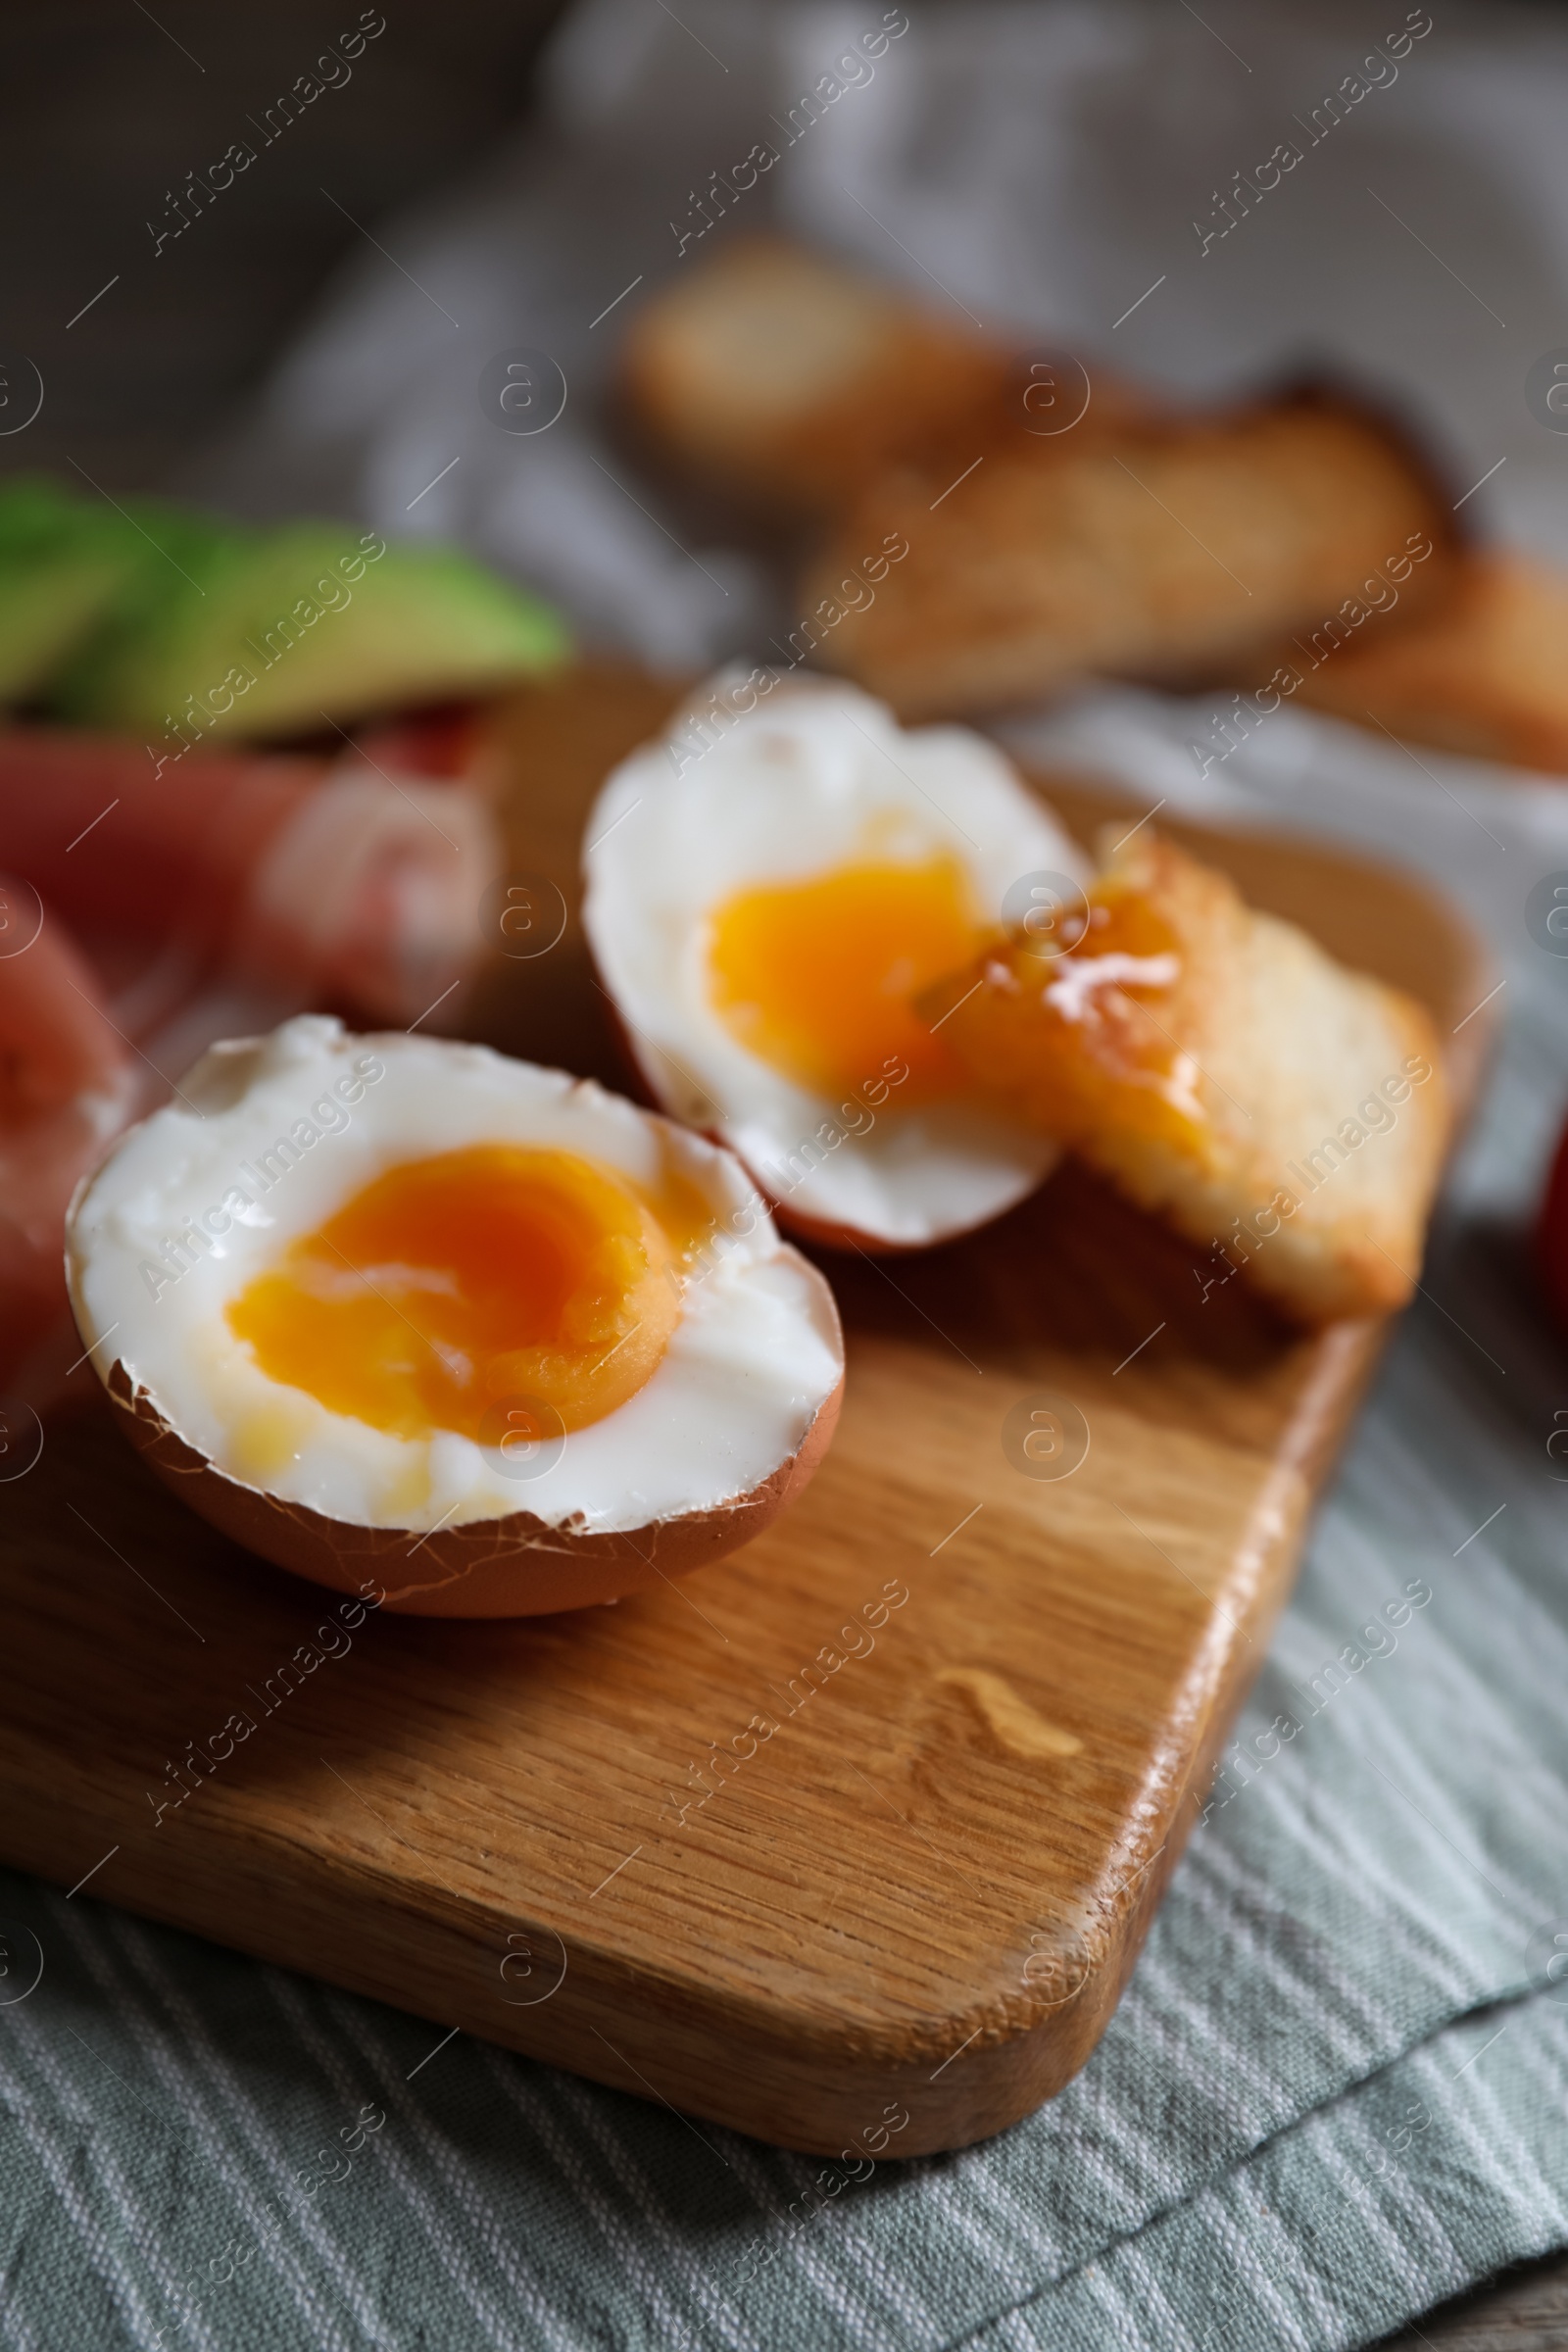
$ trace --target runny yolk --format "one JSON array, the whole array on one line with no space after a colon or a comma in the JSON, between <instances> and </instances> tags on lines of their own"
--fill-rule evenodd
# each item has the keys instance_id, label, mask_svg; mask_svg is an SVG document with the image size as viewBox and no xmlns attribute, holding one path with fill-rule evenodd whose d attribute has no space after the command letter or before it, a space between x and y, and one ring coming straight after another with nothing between
<instances>
[{"instance_id":1,"label":"runny yolk","mask_svg":"<svg viewBox=\"0 0 1568 2352\"><path fill-rule=\"evenodd\" d=\"M957 995L946 1033L975 1082L1004 1097L1031 1123L1070 1145L1093 1141L1113 1125L1121 1133L1159 1138L1201 1158L1209 1148L1208 1115L1197 1090L1200 1070L1181 1034L1177 991L1189 958L1187 943L1164 909L1141 890L1102 886L1091 892L1088 926L1067 955L1048 958L1021 933L984 954L972 987L967 973L926 1001Z\"/></svg>"},{"instance_id":2,"label":"runny yolk","mask_svg":"<svg viewBox=\"0 0 1568 2352\"><path fill-rule=\"evenodd\" d=\"M253 1279L226 1308L227 1323L270 1379L310 1394L328 1408L403 1438L453 1430L486 1445L502 1444L527 1421L530 1437L576 1429L605 1417L640 1390L662 1359L679 1315L678 1245L653 1207L625 1179L599 1164L559 1150L484 1144L391 1167L315 1231L292 1242L274 1267Z\"/></svg>"},{"instance_id":3,"label":"runny yolk","mask_svg":"<svg viewBox=\"0 0 1568 2352\"><path fill-rule=\"evenodd\" d=\"M708 956L710 1000L728 1029L749 1051L812 1092L835 1095L906 1065L900 1102L964 1089L963 1068L909 1002L914 994L972 958L984 933L963 867L948 854L918 863L868 861L848 865L808 880L747 889L722 902L711 917Z\"/></svg>"}]
</instances>

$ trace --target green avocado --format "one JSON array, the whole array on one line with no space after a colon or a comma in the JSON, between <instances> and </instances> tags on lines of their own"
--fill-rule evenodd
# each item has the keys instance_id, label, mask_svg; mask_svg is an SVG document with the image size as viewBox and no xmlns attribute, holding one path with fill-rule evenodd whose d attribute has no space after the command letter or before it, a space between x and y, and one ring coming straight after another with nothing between
<instances>
[{"instance_id":1,"label":"green avocado","mask_svg":"<svg viewBox=\"0 0 1568 2352\"><path fill-rule=\"evenodd\" d=\"M172 509L129 501L127 514L155 543L58 684L53 708L79 723L173 741L175 728L235 739L316 731L400 706L459 697L558 665L570 650L565 627L546 606L454 550L388 544L348 524L306 522L261 533L214 524Z\"/></svg>"},{"instance_id":2,"label":"green avocado","mask_svg":"<svg viewBox=\"0 0 1568 2352\"><path fill-rule=\"evenodd\" d=\"M0 705L25 701L40 693L73 651L89 635L138 563L133 534L107 506L102 519L90 509L41 477L21 477L0 490Z\"/></svg>"}]
</instances>

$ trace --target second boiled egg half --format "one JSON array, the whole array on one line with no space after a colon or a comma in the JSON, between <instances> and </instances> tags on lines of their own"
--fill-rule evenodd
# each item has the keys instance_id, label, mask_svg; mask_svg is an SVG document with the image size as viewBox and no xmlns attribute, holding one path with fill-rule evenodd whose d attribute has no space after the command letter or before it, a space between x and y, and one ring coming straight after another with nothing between
<instances>
[{"instance_id":1,"label":"second boiled egg half","mask_svg":"<svg viewBox=\"0 0 1568 2352\"><path fill-rule=\"evenodd\" d=\"M885 707L846 684L721 672L673 722L668 735L626 760L604 785L585 831L584 928L630 1052L660 1106L729 1145L787 1222L824 1241L914 1250L959 1235L1001 1214L1032 1191L1054 1163L1057 1149L982 1100L914 999L968 962L1008 917L1019 887L1047 874L1068 889L1084 867L1080 853L996 747L964 727L901 729Z\"/></svg>"}]
</instances>

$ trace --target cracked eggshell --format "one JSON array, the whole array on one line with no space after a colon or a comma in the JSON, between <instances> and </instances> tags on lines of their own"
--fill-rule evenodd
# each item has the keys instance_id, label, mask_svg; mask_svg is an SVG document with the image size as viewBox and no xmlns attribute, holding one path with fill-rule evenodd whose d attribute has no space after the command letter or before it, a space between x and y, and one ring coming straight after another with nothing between
<instances>
[{"instance_id":1,"label":"cracked eggshell","mask_svg":"<svg viewBox=\"0 0 1568 2352\"><path fill-rule=\"evenodd\" d=\"M116 1358L106 1384L118 1423L156 1474L201 1516L244 1548L319 1585L359 1595L368 1578L382 1588L385 1610L425 1616L494 1618L546 1614L613 1601L718 1561L760 1536L802 1493L831 1446L842 1400L843 1373L818 1409L799 1449L751 1492L730 1503L648 1523L631 1531L603 1533L552 1525L527 1511L444 1529L421 1540L409 1530L356 1527L227 1479L177 1435ZM836 1315L826 1282L816 1274L827 1306Z\"/></svg>"},{"instance_id":2,"label":"cracked eggshell","mask_svg":"<svg viewBox=\"0 0 1568 2352\"><path fill-rule=\"evenodd\" d=\"M335 1020L303 1015L268 1037L218 1046L183 1079L175 1100L127 1134L71 1204L66 1264L74 1311L122 1429L167 1485L225 1535L291 1572L347 1592L373 1577L394 1611L467 1617L526 1615L612 1600L720 1558L760 1534L803 1489L830 1445L842 1396L845 1350L827 1281L779 1237L737 1160L710 1143L592 1084L472 1047L431 1038L348 1036ZM643 1387L615 1410L559 1440L547 1467L520 1484L494 1452L447 1430L409 1440L333 1412L307 1392L271 1381L227 1328L222 1306L295 1236L312 1230L386 1167L474 1142L518 1142L580 1151L649 1190L673 1177L702 1194L724 1240L687 1283L670 1346ZM313 1107L323 1132L241 1216L232 1185L259 1193L263 1153ZM148 1275L171 1232L191 1236L199 1221L213 1241L169 1286ZM290 1433L275 1461L258 1463L256 1445L282 1421ZM351 1115L330 1127L332 1095L352 1099ZM221 1202L233 1213L203 1218L202 1204Z\"/></svg>"}]
</instances>

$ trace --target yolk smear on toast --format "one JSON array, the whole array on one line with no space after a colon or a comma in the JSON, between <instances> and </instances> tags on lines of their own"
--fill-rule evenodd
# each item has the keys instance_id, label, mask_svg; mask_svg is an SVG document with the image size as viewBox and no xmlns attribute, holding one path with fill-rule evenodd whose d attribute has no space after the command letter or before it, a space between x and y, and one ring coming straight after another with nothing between
<instances>
[{"instance_id":1,"label":"yolk smear on toast","mask_svg":"<svg viewBox=\"0 0 1568 2352\"><path fill-rule=\"evenodd\" d=\"M1048 956L1024 935L984 951L978 965L923 999L924 1008L941 1012L943 996L955 1007L942 1032L976 1083L1002 1097L1031 1124L1070 1145L1091 1140L1110 1129L1178 1146L1199 1158L1206 1157L1211 1120L1199 1090L1200 1068L1183 1037L1179 991L1189 959L1181 934L1148 894L1110 883L1091 892L1088 923L1069 954Z\"/></svg>"}]
</instances>

